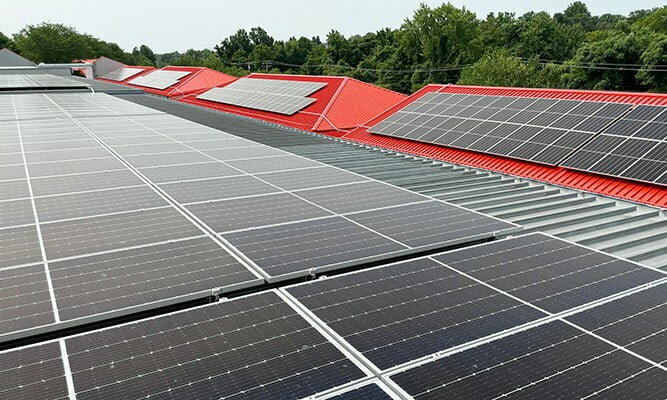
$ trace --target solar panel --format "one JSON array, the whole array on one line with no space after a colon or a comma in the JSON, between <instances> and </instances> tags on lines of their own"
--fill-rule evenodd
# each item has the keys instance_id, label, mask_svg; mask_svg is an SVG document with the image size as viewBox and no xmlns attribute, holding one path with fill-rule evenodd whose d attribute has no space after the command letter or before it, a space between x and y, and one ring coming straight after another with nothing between
<instances>
[{"instance_id":1,"label":"solar panel","mask_svg":"<svg viewBox=\"0 0 667 400\"><path fill-rule=\"evenodd\" d=\"M664 365L667 361L667 305L667 286L662 284L621 298L576 314L566 319L580 326L593 333L624 347L657 363Z\"/></svg>"},{"instance_id":2,"label":"solar panel","mask_svg":"<svg viewBox=\"0 0 667 400\"><path fill-rule=\"evenodd\" d=\"M258 399L282 398L286 399L306 397L367 376L360 368L274 292L270 291L219 303L161 316L66 339L67 353L77 399L110 398L118 399L153 398L200 398L204 397Z\"/></svg>"},{"instance_id":3,"label":"solar panel","mask_svg":"<svg viewBox=\"0 0 667 400\"><path fill-rule=\"evenodd\" d=\"M267 79L241 78L221 88L213 88L197 96L200 99L278 113L288 115L292 115L316 101L317 99L305 97L326 86L326 83Z\"/></svg>"},{"instance_id":4,"label":"solar panel","mask_svg":"<svg viewBox=\"0 0 667 400\"><path fill-rule=\"evenodd\" d=\"M542 318L545 314L457 273L437 262L426 257L416 260L339 276L292 287L285 290L379 369L386 369L430 355L446 349Z\"/></svg>"},{"instance_id":5,"label":"solar panel","mask_svg":"<svg viewBox=\"0 0 667 400\"><path fill-rule=\"evenodd\" d=\"M325 82L317 82L273 79L251 78L240 78L224 87L240 90L255 92L281 94L279 95L301 96L299 97L307 96L319 90L327 85Z\"/></svg>"},{"instance_id":6,"label":"solar panel","mask_svg":"<svg viewBox=\"0 0 667 400\"><path fill-rule=\"evenodd\" d=\"M99 77L101 78L116 81L123 81L132 77L140 73L145 71L145 69L141 68L124 67L108 73L105 75Z\"/></svg>"},{"instance_id":7,"label":"solar panel","mask_svg":"<svg viewBox=\"0 0 667 400\"><path fill-rule=\"evenodd\" d=\"M47 89L51 90L56 89L74 89L72 88L86 89L91 86L87 83L59 76L47 74L2 74L0 77L0 91L29 90L40 89L44 90Z\"/></svg>"},{"instance_id":8,"label":"solar panel","mask_svg":"<svg viewBox=\"0 0 667 400\"><path fill-rule=\"evenodd\" d=\"M541 234L531 234L452 251L293 286L284 289L349 346L376 366L378 370L394 369L444 353L485 341L501 333L523 329L531 324L542 323L564 312L575 313L580 307L593 305L600 301L665 280L666 274Z\"/></svg>"},{"instance_id":9,"label":"solar panel","mask_svg":"<svg viewBox=\"0 0 667 400\"><path fill-rule=\"evenodd\" d=\"M608 127L604 131L562 163L566 167L663 185L667 185L667 111L667 107L642 105L637 107Z\"/></svg>"},{"instance_id":10,"label":"solar panel","mask_svg":"<svg viewBox=\"0 0 667 400\"><path fill-rule=\"evenodd\" d=\"M5 399L37 399L64 400L69 398L65 371L59 342L51 342L46 344L18 349L4 352L0 352L0 391Z\"/></svg>"},{"instance_id":11,"label":"solar panel","mask_svg":"<svg viewBox=\"0 0 667 400\"><path fill-rule=\"evenodd\" d=\"M423 96L369 129L373 133L522 159L551 165L555 165L632 107L626 104L500 96L465 95L431 92Z\"/></svg>"},{"instance_id":12,"label":"solar panel","mask_svg":"<svg viewBox=\"0 0 667 400\"><path fill-rule=\"evenodd\" d=\"M133 85L147 87L162 90L166 89L178 83L179 80L193 73L189 71L156 70L144 74L127 82Z\"/></svg>"},{"instance_id":13,"label":"solar panel","mask_svg":"<svg viewBox=\"0 0 667 400\"><path fill-rule=\"evenodd\" d=\"M2 324L0 324L0 334L5 334L50 324L55 322L55 318L45 268L41 263L35 265L13 268L9 268L0 270L0 308L0 314L2 318ZM2 245L2 251L7 250Z\"/></svg>"},{"instance_id":14,"label":"solar panel","mask_svg":"<svg viewBox=\"0 0 667 400\"><path fill-rule=\"evenodd\" d=\"M555 321L507 337L474 347L398 373L390 377L410 396L418 400L451 398L474 399L521 398L583 398L618 399L622 398L663 399L667 397L667 388L664 384L667 374L664 369L646 362L563 322Z\"/></svg>"},{"instance_id":15,"label":"solar panel","mask_svg":"<svg viewBox=\"0 0 667 400\"><path fill-rule=\"evenodd\" d=\"M10 240L4 240L0 268L45 264L56 322L27 331L9 332L2 341L65 324L70 326L234 290L263 283L260 276L271 282L394 257L420 251L490 238L502 231L515 229L514 225L360 176L163 114L150 114L99 95L91 95L92 101L80 95L45 95L49 102L65 114L67 123L54 123L50 129L47 120L16 120L8 137L15 136L23 153L3 153L6 168L17 167L7 178L19 182L29 173L27 197L3 203L0 236L7 234ZM337 188L346 185L349 198L337 205L333 198L306 191ZM411 212L428 213L430 220L421 227L401 216ZM385 198L373 204L368 195L380 194ZM213 264L207 258L196 264L187 261L212 256ZM465 219L473 228L458 229ZM341 213L327 209L326 205L349 212ZM30 109L30 103L22 103L17 109ZM240 159L227 159L236 150ZM96 116L104 108L110 110L106 115ZM371 194L360 183L372 185ZM360 200L353 207L348 200L353 198ZM434 232L446 226L446 235ZM394 212L397 220L386 223ZM167 171L166 178L155 170ZM76 105L84 105L76 115Z\"/></svg>"},{"instance_id":16,"label":"solar panel","mask_svg":"<svg viewBox=\"0 0 667 400\"><path fill-rule=\"evenodd\" d=\"M3 200L0 204L0 274L2 278L0 305L3 323L0 332L0 342L35 334L142 311L262 284L261 277L223 247L219 240L209 235L127 167L74 120L68 117L62 120L17 119L11 123L17 128L0 137L16 137L21 153L0 154L3 172L0 182ZM133 113L137 109L123 105L113 108L121 100L97 99L88 101L77 94L64 95L40 95L68 115L67 108L76 108L76 104L90 104L94 107L109 107L117 113ZM31 102L18 101L17 112L30 111ZM89 116L84 107L82 121L105 119ZM61 139L66 131L70 138Z\"/></svg>"},{"instance_id":17,"label":"solar panel","mask_svg":"<svg viewBox=\"0 0 667 400\"><path fill-rule=\"evenodd\" d=\"M154 182L169 197L190 212L197 220L216 233L232 248L252 263L268 280L273 281L394 257L418 251L488 238L503 230L514 229L511 224L378 182L373 182L373 190L384 198L373 203L366 188L357 183L372 183L368 178L249 141L242 146L226 134L166 115L142 115L129 118L98 118L80 119L81 123L103 142L114 141L110 146L114 151L126 153L128 148L122 139L156 137L169 138L187 150L180 152L119 155L140 172L153 172L159 169L188 168L204 176L187 180L176 180L155 175ZM337 204L334 198L310 196L309 189L335 189L346 184L347 194ZM225 167L220 176L203 174L201 168L213 162ZM402 218L417 211L425 214L430 220ZM356 198L360 201L353 208L346 198ZM387 225L386 220L392 218L392 213L396 214L396 221ZM335 209L350 209L343 213L330 210L329 206ZM143 147L157 149L156 145L147 145Z\"/></svg>"},{"instance_id":18,"label":"solar panel","mask_svg":"<svg viewBox=\"0 0 667 400\"><path fill-rule=\"evenodd\" d=\"M500 290L549 312L556 313L570 309L664 278L667 274L650 268L540 233L523 236L449 252L434 256L435 259L457 270L491 285Z\"/></svg>"}]
</instances>

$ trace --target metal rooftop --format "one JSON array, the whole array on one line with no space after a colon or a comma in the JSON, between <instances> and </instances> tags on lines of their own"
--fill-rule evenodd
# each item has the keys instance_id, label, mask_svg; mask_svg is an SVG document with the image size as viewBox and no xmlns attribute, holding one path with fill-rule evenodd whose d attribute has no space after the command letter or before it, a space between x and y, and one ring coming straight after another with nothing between
<instances>
[{"instance_id":1,"label":"metal rooftop","mask_svg":"<svg viewBox=\"0 0 667 400\"><path fill-rule=\"evenodd\" d=\"M128 95L119 97L221 130L380 180L519 224L528 232L542 231L657 268L667 269L667 215L664 209L644 205L510 175L402 153L285 127L235 115L150 96ZM256 129L259 124L264 129Z\"/></svg>"}]
</instances>

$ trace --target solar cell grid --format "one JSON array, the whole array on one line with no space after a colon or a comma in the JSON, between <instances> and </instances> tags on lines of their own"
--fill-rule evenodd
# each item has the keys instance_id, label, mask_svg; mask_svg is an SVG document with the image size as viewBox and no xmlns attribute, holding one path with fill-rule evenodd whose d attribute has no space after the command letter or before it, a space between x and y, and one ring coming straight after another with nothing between
<instances>
[{"instance_id":1,"label":"solar cell grid","mask_svg":"<svg viewBox=\"0 0 667 400\"><path fill-rule=\"evenodd\" d=\"M23 226L21 227L15 227L0 229L0 268L8 267L27 264L31 264L43 261L41 255L39 242L35 226Z\"/></svg>"},{"instance_id":2,"label":"solar cell grid","mask_svg":"<svg viewBox=\"0 0 667 400\"><path fill-rule=\"evenodd\" d=\"M144 183L128 170L113 170L115 171L97 172L82 174L61 175L36 178L31 178L31 183L33 192L36 197L43 196L72 193L76 192L118 188L123 187L140 186Z\"/></svg>"},{"instance_id":3,"label":"solar cell grid","mask_svg":"<svg viewBox=\"0 0 667 400\"><path fill-rule=\"evenodd\" d=\"M169 204L151 189L145 186L137 186L125 188L105 190L64 195L35 198L35 204L41 223L67 219L88 217L92 216L163 207Z\"/></svg>"},{"instance_id":4,"label":"solar cell grid","mask_svg":"<svg viewBox=\"0 0 667 400\"><path fill-rule=\"evenodd\" d=\"M4 201L0 202L0 228L15 226L19 225L34 224L33 208L30 199L21 199L23 200Z\"/></svg>"},{"instance_id":5,"label":"solar cell grid","mask_svg":"<svg viewBox=\"0 0 667 400\"><path fill-rule=\"evenodd\" d=\"M556 321L469 349L399 373L391 377L403 390L416 399L469 398L481 399L514 398L632 398L663 399L667 394L667 390L662 382L667 376L666 372L562 322Z\"/></svg>"},{"instance_id":6,"label":"solar cell grid","mask_svg":"<svg viewBox=\"0 0 667 400\"><path fill-rule=\"evenodd\" d=\"M116 70L110 72L100 77L101 78L107 79L115 81L123 81L144 71L144 69L138 68L123 67Z\"/></svg>"},{"instance_id":7,"label":"solar cell grid","mask_svg":"<svg viewBox=\"0 0 667 400\"><path fill-rule=\"evenodd\" d=\"M127 82L134 85L152 88L162 90L166 89L178 83L183 78L193 73L189 71L156 70L144 74Z\"/></svg>"},{"instance_id":8,"label":"solar cell grid","mask_svg":"<svg viewBox=\"0 0 667 400\"><path fill-rule=\"evenodd\" d=\"M485 152L554 165L585 143L596 133L630 108L630 106L595 102L509 97L465 95L440 93L430 93L415 101L414 106L408 106L370 128L370 132L448 146ZM534 128L527 131L526 127Z\"/></svg>"},{"instance_id":9,"label":"solar cell grid","mask_svg":"<svg viewBox=\"0 0 667 400\"><path fill-rule=\"evenodd\" d=\"M468 217L470 223L480 223L477 229L453 229L448 235L436 235L426 230L436 231L436 222L430 222L430 229L409 231L404 239L415 244L414 248L352 220L351 215L336 220L332 228L320 233L320 240L309 243L315 247L309 251L297 252L304 233L313 228L307 224L320 224L327 227L333 220L324 217L335 215L316 201L301 198L296 191L315 188L328 188L355 182L370 181L364 177L249 141L252 146L235 149L238 144L231 138L201 141L199 126L170 116L143 116L125 120L122 124L131 131L136 124L160 137L168 136L187 147L193 147L206 142L217 142L218 150L203 150L178 153L157 153L143 157L157 157L160 161L168 157L180 157L169 161L179 162L178 167L185 167L188 161L199 167L208 163L180 159L185 153L208 158L218 156L220 164L235 170L237 175L219 178L189 178L185 181L170 181L160 184L160 188L177 202L184 204L200 220L234 246L238 238L248 236L243 248L252 253L251 261L272 271L263 270L267 278L271 280L306 274L313 268L322 271L363 262L415 251L424 246L431 248L489 236L498 230L511 229L511 225L455 207L447 208L443 203L432 201L432 217L439 213L440 223L445 222L447 213L451 214L450 222ZM272 229L287 229L288 233L283 241L285 258L265 257L265 246L270 246L262 238L263 233ZM389 206L402 204L391 198L407 200L406 190L385 186L381 194L387 197ZM362 238L361 242L353 244L351 251L337 259L334 255L353 239L345 235ZM367 201L356 205L356 211L382 208ZM191 136L170 129L174 125L179 126L180 132L191 131L200 140L186 141ZM105 124L87 125L94 134L99 130L106 132ZM246 158L235 160L222 159L235 152ZM292 192L293 196L264 197L266 194ZM136 167L145 165L135 162L134 156L121 156ZM271 199L291 199L285 204L281 201L271 204L265 202ZM298 203L298 207L284 207L294 202ZM143 166L140 171L155 171ZM329 204L336 209L336 204L330 199ZM429 199L418 196L420 202ZM270 262L277 262L275 270ZM386 255L384 249L391 249Z\"/></svg>"},{"instance_id":10,"label":"solar cell grid","mask_svg":"<svg viewBox=\"0 0 667 400\"><path fill-rule=\"evenodd\" d=\"M8 200L28 198L30 196L27 184L27 180L22 179L15 180L5 181L0 180L0 201L4 201ZM0 167L0 173L3 171Z\"/></svg>"},{"instance_id":11,"label":"solar cell grid","mask_svg":"<svg viewBox=\"0 0 667 400\"><path fill-rule=\"evenodd\" d=\"M144 397L198 398L214 394L216 398L223 399L242 397L246 399L303 398L364 377L364 372L358 367L274 292L267 292L215 304L87 334L65 340L77 399L108 398L126 399Z\"/></svg>"},{"instance_id":12,"label":"solar cell grid","mask_svg":"<svg viewBox=\"0 0 667 400\"><path fill-rule=\"evenodd\" d=\"M562 163L566 167L664 185L667 184L667 122L660 120L667 118L667 107L641 105L635 108L626 114Z\"/></svg>"},{"instance_id":13,"label":"solar cell grid","mask_svg":"<svg viewBox=\"0 0 667 400\"><path fill-rule=\"evenodd\" d=\"M621 298L573 315L566 319L598 335L645 357L657 363L665 365L667 358L667 285L662 284Z\"/></svg>"},{"instance_id":14,"label":"solar cell grid","mask_svg":"<svg viewBox=\"0 0 667 400\"><path fill-rule=\"evenodd\" d=\"M267 274L267 280L277 280L300 276L316 270L319 272L387 258L408 250L407 246L402 245L340 217L331 217L311 221L297 222L220 235L248 257Z\"/></svg>"},{"instance_id":15,"label":"solar cell grid","mask_svg":"<svg viewBox=\"0 0 667 400\"><path fill-rule=\"evenodd\" d=\"M47 74L4 74L0 76L0 90L14 90L37 89L48 89L83 88L91 87L89 84L64 77Z\"/></svg>"},{"instance_id":16,"label":"solar cell grid","mask_svg":"<svg viewBox=\"0 0 667 400\"><path fill-rule=\"evenodd\" d=\"M199 202L251 196L278 192L278 189L251 176L245 175L222 178L215 178L202 180L171 183L160 185L163 190L179 202L185 204Z\"/></svg>"},{"instance_id":17,"label":"solar cell grid","mask_svg":"<svg viewBox=\"0 0 667 400\"><path fill-rule=\"evenodd\" d=\"M540 233L536 233L436 255L434 259L503 291L552 313L557 313L665 278L664 273Z\"/></svg>"},{"instance_id":18,"label":"solar cell grid","mask_svg":"<svg viewBox=\"0 0 667 400\"><path fill-rule=\"evenodd\" d=\"M0 269L0 335L24 330L55 322L50 293L44 266L40 264L15 268Z\"/></svg>"},{"instance_id":19,"label":"solar cell grid","mask_svg":"<svg viewBox=\"0 0 667 400\"><path fill-rule=\"evenodd\" d=\"M22 299L39 299L37 291L29 285L13 285L14 279L3 280L12 287L2 288L3 298L12 303L13 308L4 307L0 319L7 318L6 331L0 332L3 341L60 327L60 321L66 321L68 326L98 320L108 313L115 316L211 295L213 289L224 292L262 283L262 279L210 238L202 237L203 231L173 208L165 199L148 186L71 118L49 125L47 120L21 120L13 122L20 149L23 136L27 138L25 146L28 162L34 155L47 155L53 161L27 164L31 175L30 187L25 179L25 167L22 163L6 169L2 183L4 201L0 201L0 268L8 267L7 271L26 271L30 268L41 268L43 279L32 278L35 287L41 283L46 287L47 300L32 305ZM109 100L103 95L89 99L77 95L49 96L58 110L81 105L84 110L112 109L117 113L135 112L133 107L118 105L121 100ZM123 117L86 118L86 124L114 135L123 135L122 131L111 129L114 123L123 121ZM62 317L48 320L35 310L38 305L55 306ZM164 137L130 121L121 126L135 126L159 139ZM142 147L157 151L173 150L157 144ZM104 157L91 153L91 143L104 152ZM24 267L44 261L55 268L51 270L40 264L36 267ZM49 295L47 279L55 290L55 298ZM188 155L211 160L197 152L187 151ZM34 225L34 211L39 215L39 226ZM41 241L48 260L42 260ZM171 145L190 150L185 146L171 141ZM237 174L236 169L216 163ZM21 103L17 109L31 106ZM24 325L31 329L19 332ZM174 153L158 153L158 157ZM140 119L151 120L150 115Z\"/></svg>"},{"instance_id":20,"label":"solar cell grid","mask_svg":"<svg viewBox=\"0 0 667 400\"><path fill-rule=\"evenodd\" d=\"M146 307L153 303L164 303L165 299L190 298L203 298L208 296L213 288L237 289L258 284L259 279L207 236L179 241L171 241L130 249L71 259L50 263L50 267L55 296L61 320L71 320L121 310L130 307Z\"/></svg>"},{"instance_id":21,"label":"solar cell grid","mask_svg":"<svg viewBox=\"0 0 667 400\"><path fill-rule=\"evenodd\" d=\"M116 249L190 237L199 236L202 232L175 210L171 208L160 208L144 211L136 211L120 214L92 217L84 219L40 224L47 256L51 260Z\"/></svg>"},{"instance_id":22,"label":"solar cell grid","mask_svg":"<svg viewBox=\"0 0 667 400\"><path fill-rule=\"evenodd\" d=\"M302 200L295 196L287 193L278 193L251 197L245 197L233 200L226 200L201 203L187 206L190 211L215 231L219 233L251 228L256 229L264 226L328 216L333 214L317 206Z\"/></svg>"},{"instance_id":23,"label":"solar cell grid","mask_svg":"<svg viewBox=\"0 0 667 400\"><path fill-rule=\"evenodd\" d=\"M32 399L61 400L69 398L63 361L60 347L58 342L51 342L46 344L13 350L0 353L0 391L6 399Z\"/></svg>"},{"instance_id":24,"label":"solar cell grid","mask_svg":"<svg viewBox=\"0 0 667 400\"><path fill-rule=\"evenodd\" d=\"M387 369L507 329L542 318L544 314L515 300L459 274L428 258L424 258L379 268L339 276L316 282L291 287L286 290L322 321L380 369Z\"/></svg>"},{"instance_id":25,"label":"solar cell grid","mask_svg":"<svg viewBox=\"0 0 667 400\"><path fill-rule=\"evenodd\" d=\"M212 162L171 166L164 166L140 168L139 172L153 182L158 184L170 182L185 181L212 178L216 178L230 176L240 174L237 170L223 164L211 161Z\"/></svg>"},{"instance_id":26,"label":"solar cell grid","mask_svg":"<svg viewBox=\"0 0 667 400\"><path fill-rule=\"evenodd\" d=\"M327 83L248 78L241 78L221 88L213 88L197 96L201 99L255 109L290 115L294 114L316 101L316 99L305 97L326 86Z\"/></svg>"}]
</instances>

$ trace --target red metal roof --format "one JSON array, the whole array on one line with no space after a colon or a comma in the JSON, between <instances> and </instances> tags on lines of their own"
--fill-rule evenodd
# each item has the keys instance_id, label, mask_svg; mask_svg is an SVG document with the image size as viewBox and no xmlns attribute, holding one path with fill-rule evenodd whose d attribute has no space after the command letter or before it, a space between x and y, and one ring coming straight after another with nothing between
<instances>
[{"instance_id":1,"label":"red metal roof","mask_svg":"<svg viewBox=\"0 0 667 400\"><path fill-rule=\"evenodd\" d=\"M667 95L651 93L635 93L548 89L541 89L440 85L428 85L393 107L389 108L366 123L343 136L347 140L407 153L513 175L623 199L665 208L667 204L667 188L660 186L590 173L571 170L561 167L554 167L492 155L374 134L369 133L367 128L384 119L428 92L432 92L537 97L628 103L635 104L667 105Z\"/></svg>"},{"instance_id":2,"label":"red metal roof","mask_svg":"<svg viewBox=\"0 0 667 400\"><path fill-rule=\"evenodd\" d=\"M184 97L180 101L263 120L300 129L329 134L333 136L341 136L374 116L407 97L402 94L347 77L273 74L264 74L254 73L246 76L250 78L318 82L324 82L326 86L311 95L316 101L302 110L292 115L286 115L197 99L196 96L203 91Z\"/></svg>"},{"instance_id":3,"label":"red metal roof","mask_svg":"<svg viewBox=\"0 0 667 400\"><path fill-rule=\"evenodd\" d=\"M208 68L200 67L176 66L168 66L161 69L171 71L183 71L190 72L190 74L180 79L178 83L162 90L130 84L129 81L150 71L155 70L153 67L137 67L140 68L151 68L142 74L133 76L122 82L114 82L141 89L149 93L170 98L177 98L181 97L217 86L229 83L237 79L236 77L217 71Z\"/></svg>"}]
</instances>

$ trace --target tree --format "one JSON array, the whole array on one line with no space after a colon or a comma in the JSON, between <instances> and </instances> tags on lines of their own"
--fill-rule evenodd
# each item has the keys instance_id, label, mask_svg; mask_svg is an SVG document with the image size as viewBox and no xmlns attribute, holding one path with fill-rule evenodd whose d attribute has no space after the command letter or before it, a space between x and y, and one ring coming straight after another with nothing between
<instances>
[{"instance_id":1,"label":"tree","mask_svg":"<svg viewBox=\"0 0 667 400\"><path fill-rule=\"evenodd\" d=\"M565 60L573 56L584 36L584 31L582 27L578 25L565 25L557 22L545 12L541 12L536 14L525 15L520 18L519 33L518 41L514 47L516 54L522 57L555 60Z\"/></svg>"},{"instance_id":2,"label":"tree","mask_svg":"<svg viewBox=\"0 0 667 400\"><path fill-rule=\"evenodd\" d=\"M153 51L146 45L142 44L138 49L135 47L132 54L139 55L146 58L145 59L149 60L152 65L156 65L157 63L156 57Z\"/></svg>"},{"instance_id":3,"label":"tree","mask_svg":"<svg viewBox=\"0 0 667 400\"><path fill-rule=\"evenodd\" d=\"M14 41L17 48L23 56L38 63L65 63L70 62L75 59L91 58L92 52L87 39L73 28L62 24L43 23L38 25L29 25L14 36Z\"/></svg>"},{"instance_id":4,"label":"tree","mask_svg":"<svg viewBox=\"0 0 667 400\"><path fill-rule=\"evenodd\" d=\"M15 50L14 45L12 39L8 37L1 32L0 33L0 49L5 48L7 48L11 50Z\"/></svg>"},{"instance_id":5,"label":"tree","mask_svg":"<svg viewBox=\"0 0 667 400\"><path fill-rule=\"evenodd\" d=\"M556 87L561 86L560 78L560 74L554 74L553 67L545 67L535 60L531 61L525 61L509 54L504 49L497 52L483 57L470 68L463 71L458 83L465 85L502 86L513 87Z\"/></svg>"},{"instance_id":6,"label":"tree","mask_svg":"<svg viewBox=\"0 0 667 400\"><path fill-rule=\"evenodd\" d=\"M565 9L563 13L558 13L554 15L554 20L558 23L566 25L577 25L588 31L595 29L595 21L592 16L586 5L579 1L572 3Z\"/></svg>"}]
</instances>

